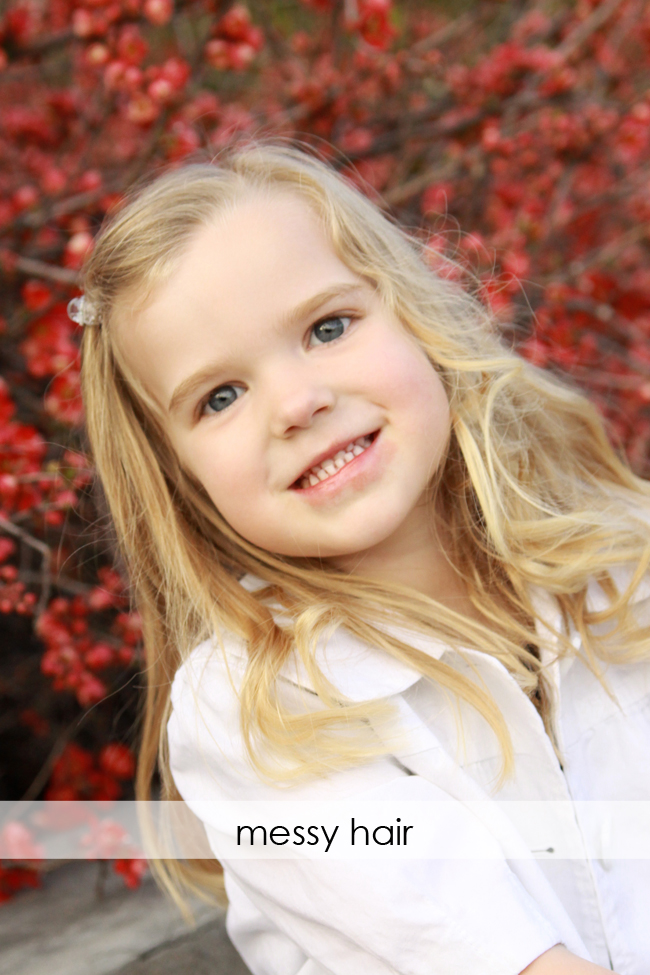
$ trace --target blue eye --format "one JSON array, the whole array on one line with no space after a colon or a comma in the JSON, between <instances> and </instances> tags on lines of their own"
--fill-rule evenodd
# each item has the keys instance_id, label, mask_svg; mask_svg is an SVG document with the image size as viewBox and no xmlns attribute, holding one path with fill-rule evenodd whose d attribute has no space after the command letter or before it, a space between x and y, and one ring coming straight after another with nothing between
<instances>
[{"instance_id":1,"label":"blue eye","mask_svg":"<svg viewBox=\"0 0 650 975\"><path fill-rule=\"evenodd\" d=\"M324 319L313 326L310 336L310 345L328 343L334 341L342 336L352 321L351 316L337 316L339 315ZM316 342L311 341L315 338Z\"/></svg>"},{"instance_id":2,"label":"blue eye","mask_svg":"<svg viewBox=\"0 0 650 975\"><path fill-rule=\"evenodd\" d=\"M213 412L220 412L226 409L230 406L244 393L244 388L230 384L225 384L212 391L204 402L202 414L208 405Z\"/></svg>"}]
</instances>

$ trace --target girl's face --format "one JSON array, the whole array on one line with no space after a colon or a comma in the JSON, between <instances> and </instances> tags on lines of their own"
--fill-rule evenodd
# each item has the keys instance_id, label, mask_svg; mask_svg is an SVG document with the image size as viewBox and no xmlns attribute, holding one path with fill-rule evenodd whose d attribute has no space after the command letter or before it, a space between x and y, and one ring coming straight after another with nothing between
<instances>
[{"instance_id":1,"label":"girl's face","mask_svg":"<svg viewBox=\"0 0 650 975\"><path fill-rule=\"evenodd\" d=\"M370 285L342 264L308 205L295 195L279 192L274 195L254 195L237 204L233 211L197 231L170 278L162 285L147 308L118 329L116 338L130 365L163 409L169 436L182 464L200 481L217 509L236 532L258 547L280 555L332 558L403 544L431 525L427 488L445 454L450 430L448 401L441 380L419 346L381 302Z\"/></svg>"}]
</instances>

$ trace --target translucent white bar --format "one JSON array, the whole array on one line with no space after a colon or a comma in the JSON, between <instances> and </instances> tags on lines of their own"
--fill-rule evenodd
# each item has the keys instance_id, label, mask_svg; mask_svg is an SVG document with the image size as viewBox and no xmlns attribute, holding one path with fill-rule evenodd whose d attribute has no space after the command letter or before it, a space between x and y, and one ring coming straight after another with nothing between
<instances>
[{"instance_id":1,"label":"translucent white bar","mask_svg":"<svg viewBox=\"0 0 650 975\"><path fill-rule=\"evenodd\" d=\"M650 859L650 801L474 801L465 803L450 801L228 801L156 802L94 801L13 803L0 801L0 860L59 859L215 858L224 859L298 858L319 859L520 859Z\"/></svg>"}]
</instances>

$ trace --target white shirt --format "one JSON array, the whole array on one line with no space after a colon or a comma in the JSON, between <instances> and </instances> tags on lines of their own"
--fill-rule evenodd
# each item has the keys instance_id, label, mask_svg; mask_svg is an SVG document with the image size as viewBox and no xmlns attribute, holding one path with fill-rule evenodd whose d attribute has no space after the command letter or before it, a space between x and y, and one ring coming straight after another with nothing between
<instances>
[{"instance_id":1,"label":"white shirt","mask_svg":"<svg viewBox=\"0 0 650 975\"><path fill-rule=\"evenodd\" d=\"M471 706L459 702L466 747L458 752L458 722L447 696L418 672L339 630L317 649L318 662L329 679L349 701L389 698L406 733L390 754L312 782L276 788L260 780L247 759L241 735L237 686L246 666L246 648L233 635L225 641L226 658L207 641L198 646L174 678L168 735L172 775L182 796L203 822L213 850L218 852L220 823L199 801L239 799L447 799L461 804L471 800L650 800L650 662L607 666L604 675L621 708L612 700L578 656L559 661L548 655L543 659L557 699L556 734L565 764L560 766L537 710L513 677L496 659L471 649L460 653L421 634L408 634L409 643L452 666L471 679L484 681L508 722L515 752L515 773L498 792L494 788L502 757L495 734ZM545 859L379 860L222 859L229 902L227 926L230 937L254 975L516 975L547 949L561 942L574 953L622 975L650 974L650 860L556 859L551 852ZM491 821L458 815L454 844L475 843L483 831L510 832L517 843L521 837L507 817ZM295 661L283 671L283 692L304 703L310 699L308 678ZM559 629L562 618L555 600L539 589L532 596L542 620ZM635 611L650 624L650 582L646 579L635 593ZM607 605L603 592L595 582L589 587L588 606L593 610ZM557 836L538 836L540 848L558 849ZM579 840L587 827L577 812L572 826ZM613 574L619 589L629 576ZM257 582L249 576L241 583L252 590ZM579 652L580 636L573 631L570 638Z\"/></svg>"}]
</instances>

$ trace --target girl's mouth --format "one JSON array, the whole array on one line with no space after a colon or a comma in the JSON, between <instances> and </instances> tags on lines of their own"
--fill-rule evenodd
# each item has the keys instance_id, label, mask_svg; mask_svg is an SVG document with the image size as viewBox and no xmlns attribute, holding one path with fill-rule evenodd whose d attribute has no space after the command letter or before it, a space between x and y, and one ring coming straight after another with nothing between
<instances>
[{"instance_id":1,"label":"girl's mouth","mask_svg":"<svg viewBox=\"0 0 650 975\"><path fill-rule=\"evenodd\" d=\"M295 490L306 490L336 476L341 471L345 469L367 450L378 437L379 429L367 435L364 435L351 442L333 455L303 473L290 487Z\"/></svg>"}]
</instances>

